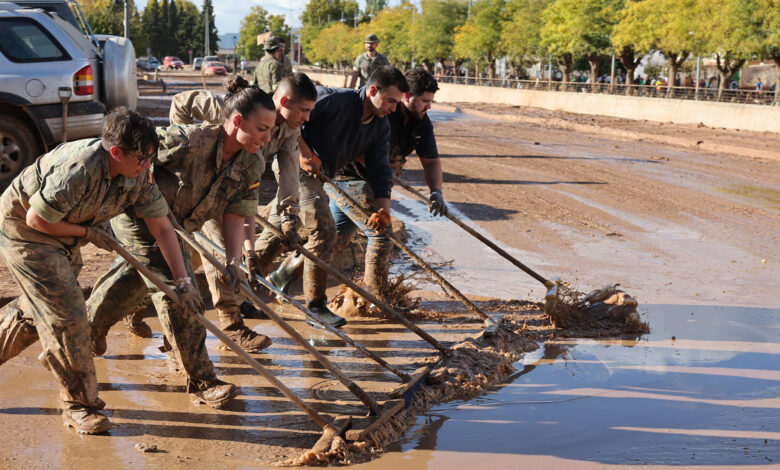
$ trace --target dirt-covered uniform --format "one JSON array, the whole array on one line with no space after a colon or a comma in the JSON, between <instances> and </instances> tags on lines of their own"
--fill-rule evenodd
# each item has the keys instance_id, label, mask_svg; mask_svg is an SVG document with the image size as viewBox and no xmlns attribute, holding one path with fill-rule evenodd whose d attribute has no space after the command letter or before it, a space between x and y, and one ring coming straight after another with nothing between
<instances>
[{"instance_id":1,"label":"dirt-covered uniform","mask_svg":"<svg viewBox=\"0 0 780 470\"><path fill-rule=\"evenodd\" d=\"M154 175L177 221L189 232L200 230L207 221L216 221L219 228L224 213L232 213L244 216L254 215L257 207L259 182L263 166L257 156L242 151L227 164L223 164L222 153L224 138L222 126L204 124L196 126L173 126L158 129L160 140L159 152L154 163ZM93 329L93 335L103 334L125 314L131 311L143 297L145 287L141 276L124 261L117 258L110 270L99 279L87 304L90 323ZM166 336L179 353L182 364L189 377L189 382L210 380L214 373L205 346L205 329L193 319L183 319L175 313L177 306L151 287L153 300ZM161 254L144 225L132 211L128 211L111 221L117 237L151 268L168 282L172 281L170 272L165 265ZM217 279L216 288L224 290L230 288ZM188 257L184 259L188 272L192 270ZM222 241L221 229L217 229L218 241ZM211 267L207 264L204 268L209 272Z\"/></svg>"},{"instance_id":2,"label":"dirt-covered uniform","mask_svg":"<svg viewBox=\"0 0 780 470\"><path fill-rule=\"evenodd\" d=\"M34 324L43 346L42 361L60 382L60 397L66 410L101 409L105 404L99 400L84 298L77 277L82 266L80 250L84 240L73 237L54 237L33 229L26 224L26 213L31 206L39 216L49 223L66 222L88 226L102 225L129 208L137 217L154 218L168 215L168 206L161 192L147 170L135 178L122 176L110 177L108 160L110 156L102 147L100 139L87 139L61 145L40 158L18 176L0 198L0 250L12 275L22 291L22 296L3 309L1 340L2 352L1 363L18 354L35 339L26 328ZM25 322L25 328L20 328L19 321Z\"/></svg>"},{"instance_id":3,"label":"dirt-covered uniform","mask_svg":"<svg viewBox=\"0 0 780 470\"><path fill-rule=\"evenodd\" d=\"M267 52L260 61L255 71L254 79L252 84L269 94L273 94L282 78L283 74L284 65L270 53Z\"/></svg>"},{"instance_id":4,"label":"dirt-covered uniform","mask_svg":"<svg viewBox=\"0 0 780 470\"><path fill-rule=\"evenodd\" d=\"M289 127L285 121L271 129L271 140L256 154L262 159L264 155L274 159L273 168L278 184L277 193L273 203L272 220L279 227L283 217L294 217L298 215L299 188L298 179L298 144L300 137L300 129ZM219 97L208 91L199 90L177 94L174 98L170 114L172 124L192 122L193 117L211 122L213 118L218 121L224 104ZM214 269L207 269L206 274L213 302L218 311L222 329L236 327L243 324L239 309L241 301L232 290L219 283ZM208 221L203 228L203 234L224 248L220 225L214 221ZM268 234L264 232L267 239Z\"/></svg>"},{"instance_id":5,"label":"dirt-covered uniform","mask_svg":"<svg viewBox=\"0 0 780 470\"><path fill-rule=\"evenodd\" d=\"M193 124L196 120L210 123L211 124L221 124L222 120L221 115L224 105L224 97L207 90L192 90L174 95L169 113L170 124L176 124L180 125L189 124Z\"/></svg>"},{"instance_id":6,"label":"dirt-covered uniform","mask_svg":"<svg viewBox=\"0 0 780 470\"><path fill-rule=\"evenodd\" d=\"M353 71L359 72L359 83L358 87L360 88L364 86L373 72L377 68L390 66L390 63L386 56L377 52L375 57L371 58L366 51L356 58L353 65Z\"/></svg>"}]
</instances>

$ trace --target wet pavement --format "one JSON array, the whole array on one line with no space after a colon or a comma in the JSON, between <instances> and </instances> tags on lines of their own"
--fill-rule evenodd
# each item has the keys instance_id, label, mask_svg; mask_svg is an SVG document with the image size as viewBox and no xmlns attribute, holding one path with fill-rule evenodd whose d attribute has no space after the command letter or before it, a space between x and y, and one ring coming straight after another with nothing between
<instances>
[{"instance_id":1,"label":"wet pavement","mask_svg":"<svg viewBox=\"0 0 780 470\"><path fill-rule=\"evenodd\" d=\"M516 364L517 370L508 383L481 398L438 405L419 418L404 440L380 460L380 468L402 463L405 468L581 468L602 468L606 466L699 467L777 466L780 461L780 369L778 365L780 325L780 309L734 308L669 305L645 305L642 309L654 332L636 340L587 340L563 339L548 343Z\"/></svg>"}]
</instances>

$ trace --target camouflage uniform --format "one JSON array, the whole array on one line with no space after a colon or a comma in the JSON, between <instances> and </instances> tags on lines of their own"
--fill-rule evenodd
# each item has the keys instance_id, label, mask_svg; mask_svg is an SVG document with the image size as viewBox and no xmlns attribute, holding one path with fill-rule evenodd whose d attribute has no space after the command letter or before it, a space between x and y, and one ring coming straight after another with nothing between
<instances>
[{"instance_id":1,"label":"camouflage uniform","mask_svg":"<svg viewBox=\"0 0 780 470\"><path fill-rule=\"evenodd\" d=\"M129 208L139 217L164 217L168 212L166 201L148 171L135 178L120 176L110 178L107 152L102 148L100 139L87 139L61 145L39 159L16 178L0 199L0 252L23 293L22 298L7 307L0 322L4 329L0 334L3 352L11 356L17 354L34 341L29 334L29 325L34 324L43 346L42 362L54 374L61 386L60 398L67 410L99 409L106 405L98 397L94 364L90 344L85 302L77 277L82 265L80 249L84 242L76 237L54 237L30 228L25 222L27 210L31 207L49 224L60 221L93 226L105 224L113 217ZM26 324L21 329L15 320L22 321ZM0 363L11 358L4 354ZM10 329L14 336L7 341Z\"/></svg>"},{"instance_id":2,"label":"camouflage uniform","mask_svg":"<svg viewBox=\"0 0 780 470\"><path fill-rule=\"evenodd\" d=\"M261 60L257 66L252 84L258 87L269 94L273 94L282 78L283 78L283 64L270 53L266 52L265 56Z\"/></svg>"},{"instance_id":3,"label":"camouflage uniform","mask_svg":"<svg viewBox=\"0 0 780 470\"><path fill-rule=\"evenodd\" d=\"M378 68L390 66L389 61L385 55L377 52L374 58L369 57L367 51L355 59L353 67L353 71L359 72L360 78L358 87L364 87L372 72Z\"/></svg>"},{"instance_id":4,"label":"camouflage uniform","mask_svg":"<svg viewBox=\"0 0 780 470\"><path fill-rule=\"evenodd\" d=\"M208 220L218 221L220 227L224 212L245 216L255 215L257 205L259 182L263 166L257 156L242 151L224 166L222 157L223 141L222 127L205 124L197 126L173 126L158 129L161 140L154 171L154 175L175 217L188 232L198 231ZM107 330L136 306L128 304L143 298L143 286L140 275L122 260L117 259L109 271L99 279L88 302L88 316L94 335ZM152 296L166 336L178 351L190 385L195 381L208 381L215 375L205 347L205 329L192 318L184 319L173 313L178 307L156 291ZM161 253L143 224L130 211L111 221L118 238L131 247L145 263L168 282L172 280ZM192 269L189 257L185 255L185 263L190 274ZM229 289L218 280L217 288Z\"/></svg>"},{"instance_id":5,"label":"camouflage uniform","mask_svg":"<svg viewBox=\"0 0 780 470\"><path fill-rule=\"evenodd\" d=\"M281 77L284 78L293 74L293 69L291 60L289 56L290 55L285 55L284 57L282 66Z\"/></svg>"},{"instance_id":6,"label":"camouflage uniform","mask_svg":"<svg viewBox=\"0 0 780 470\"><path fill-rule=\"evenodd\" d=\"M289 127L285 121L271 129L271 139L257 154L263 168L263 154L270 158L276 155L273 166L278 185L272 216L280 227L282 214L291 217L298 215L298 142L300 138L300 129ZM218 272L208 263L204 263L204 268L213 302L220 320L220 326L224 329L235 328L243 324L239 309L242 299L219 280ZM187 105L192 105L193 114L200 113L205 109L217 111L212 114L220 115L223 104L210 92L189 92L181 93L175 96L170 115L172 124L177 124L179 120L191 120ZM205 223L202 231L205 236L224 248L224 242L221 230L221 223L212 220Z\"/></svg>"},{"instance_id":7,"label":"camouflage uniform","mask_svg":"<svg viewBox=\"0 0 780 470\"><path fill-rule=\"evenodd\" d=\"M173 98L169 114L170 124L193 124L197 120L206 122L217 125L222 123L221 113L224 106L224 98L207 90L193 90L176 94Z\"/></svg>"}]
</instances>

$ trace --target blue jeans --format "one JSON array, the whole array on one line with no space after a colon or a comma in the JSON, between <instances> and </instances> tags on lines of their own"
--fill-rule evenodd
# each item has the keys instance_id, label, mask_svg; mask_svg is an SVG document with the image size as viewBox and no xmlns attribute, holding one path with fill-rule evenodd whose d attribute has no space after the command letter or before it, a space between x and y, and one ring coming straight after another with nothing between
<instances>
[{"instance_id":1,"label":"blue jeans","mask_svg":"<svg viewBox=\"0 0 780 470\"><path fill-rule=\"evenodd\" d=\"M368 242L366 252L364 278L364 285L373 290L375 294L383 294L386 287L389 267L389 256L392 245L390 239L383 233L375 232L367 227L364 220L349 202L340 197L328 184L324 186L330 200L330 210L336 223L337 240L337 246L344 246L358 228L366 235ZM358 179L335 181L337 186L355 200L366 213L371 214L377 210L374 195L368 182ZM391 230L390 226L384 230Z\"/></svg>"}]
</instances>

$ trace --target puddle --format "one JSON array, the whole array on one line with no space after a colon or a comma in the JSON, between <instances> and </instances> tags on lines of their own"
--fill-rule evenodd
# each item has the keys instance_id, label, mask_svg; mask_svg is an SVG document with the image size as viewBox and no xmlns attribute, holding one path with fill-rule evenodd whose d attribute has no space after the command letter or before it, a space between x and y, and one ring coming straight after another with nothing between
<instances>
[{"instance_id":1,"label":"puddle","mask_svg":"<svg viewBox=\"0 0 780 470\"><path fill-rule=\"evenodd\" d=\"M667 305L648 305L646 315L654 332L638 341L559 340L525 356L511 380L482 398L439 405L420 417L404 439L377 462L355 468L390 468L402 465L406 468L603 468L607 466L721 466L770 465L780 460L780 370L777 366L780 309L737 308Z\"/></svg>"}]
</instances>

